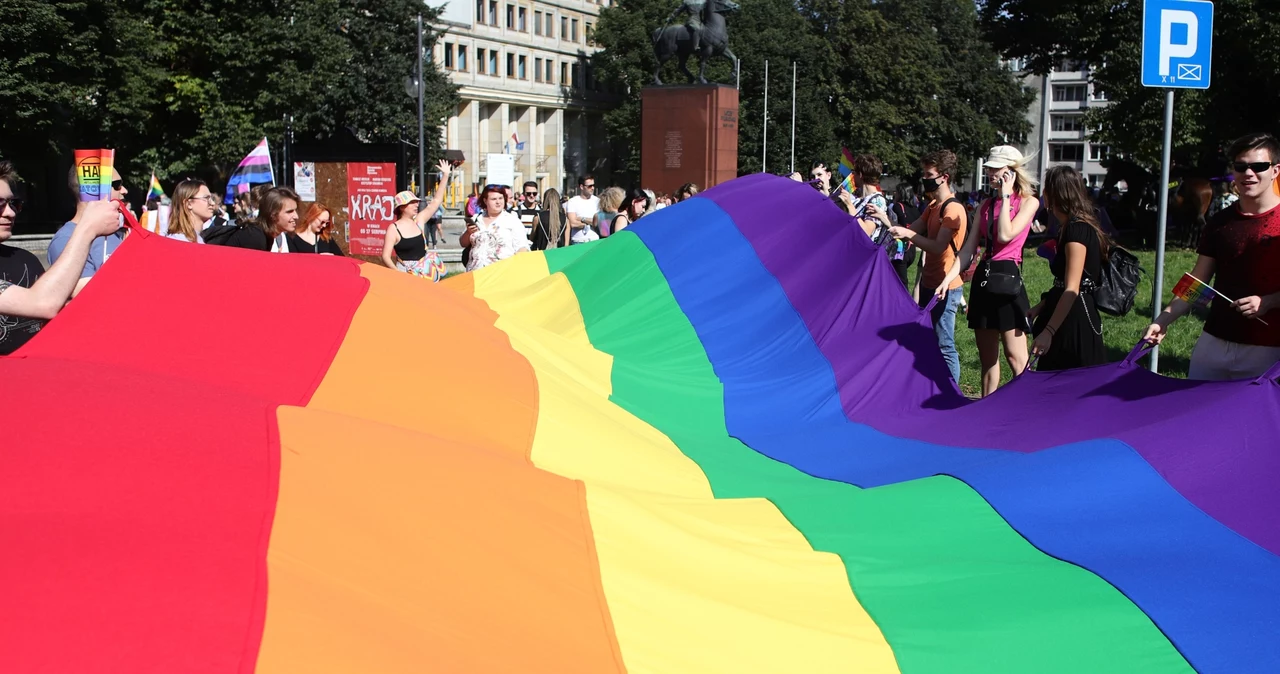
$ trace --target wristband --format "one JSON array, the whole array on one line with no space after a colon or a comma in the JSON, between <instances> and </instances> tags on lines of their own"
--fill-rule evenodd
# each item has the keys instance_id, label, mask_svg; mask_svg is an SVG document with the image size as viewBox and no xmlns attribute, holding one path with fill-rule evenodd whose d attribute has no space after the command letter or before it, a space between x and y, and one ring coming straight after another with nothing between
<instances>
[{"instance_id":1,"label":"wristband","mask_svg":"<svg viewBox=\"0 0 1280 674\"><path fill-rule=\"evenodd\" d=\"M1046 325L1045 329L1049 334L1052 338L1056 334L1056 330L1057 329L1052 326L1048 325Z\"/></svg>"}]
</instances>

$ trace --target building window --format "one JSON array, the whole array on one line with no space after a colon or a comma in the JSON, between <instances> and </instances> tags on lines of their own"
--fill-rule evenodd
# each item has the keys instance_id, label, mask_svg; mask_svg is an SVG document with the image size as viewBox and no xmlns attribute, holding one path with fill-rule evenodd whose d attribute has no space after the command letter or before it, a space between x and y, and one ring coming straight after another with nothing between
<instances>
[{"instance_id":1,"label":"building window","mask_svg":"<svg viewBox=\"0 0 1280 674\"><path fill-rule=\"evenodd\" d=\"M490 0L488 12L488 24L492 26L498 26L498 5L497 0Z\"/></svg>"},{"instance_id":2,"label":"building window","mask_svg":"<svg viewBox=\"0 0 1280 674\"><path fill-rule=\"evenodd\" d=\"M571 88L578 89L580 80L579 77L579 71L580 69L579 64L575 63L571 67Z\"/></svg>"},{"instance_id":3,"label":"building window","mask_svg":"<svg viewBox=\"0 0 1280 674\"><path fill-rule=\"evenodd\" d=\"M485 4L484 0L476 0L476 22L479 24L485 24Z\"/></svg>"},{"instance_id":4,"label":"building window","mask_svg":"<svg viewBox=\"0 0 1280 674\"><path fill-rule=\"evenodd\" d=\"M565 86L569 83L568 68L568 63L561 63L560 72L560 82L561 86Z\"/></svg>"},{"instance_id":5,"label":"building window","mask_svg":"<svg viewBox=\"0 0 1280 674\"><path fill-rule=\"evenodd\" d=\"M1109 147L1105 145L1091 144L1089 151L1089 157L1090 161L1105 161L1109 156Z\"/></svg>"},{"instance_id":6,"label":"building window","mask_svg":"<svg viewBox=\"0 0 1280 674\"><path fill-rule=\"evenodd\" d=\"M1084 155L1082 144L1050 144L1050 160L1056 162L1078 162L1083 161Z\"/></svg>"},{"instance_id":7,"label":"building window","mask_svg":"<svg viewBox=\"0 0 1280 674\"><path fill-rule=\"evenodd\" d=\"M488 53L488 70L489 74L496 76L500 75L498 63L498 51L491 49Z\"/></svg>"},{"instance_id":8,"label":"building window","mask_svg":"<svg viewBox=\"0 0 1280 674\"><path fill-rule=\"evenodd\" d=\"M520 7L517 11L517 30L521 32L528 32L527 21L527 17L526 8Z\"/></svg>"},{"instance_id":9,"label":"building window","mask_svg":"<svg viewBox=\"0 0 1280 674\"><path fill-rule=\"evenodd\" d=\"M578 42L578 37L579 23L578 19L571 19L571 25L570 40L576 43Z\"/></svg>"},{"instance_id":10,"label":"building window","mask_svg":"<svg viewBox=\"0 0 1280 674\"><path fill-rule=\"evenodd\" d=\"M1107 93L1105 91L1098 88L1095 84L1091 89L1090 98L1095 101L1108 101Z\"/></svg>"},{"instance_id":11,"label":"building window","mask_svg":"<svg viewBox=\"0 0 1280 674\"><path fill-rule=\"evenodd\" d=\"M1052 125L1052 130L1056 132L1079 132L1084 130L1083 115L1051 115Z\"/></svg>"},{"instance_id":12,"label":"building window","mask_svg":"<svg viewBox=\"0 0 1280 674\"><path fill-rule=\"evenodd\" d=\"M515 7L512 5L506 5L506 28L511 30L515 28Z\"/></svg>"},{"instance_id":13,"label":"building window","mask_svg":"<svg viewBox=\"0 0 1280 674\"><path fill-rule=\"evenodd\" d=\"M517 77L522 80L528 79L526 68L527 61L526 60L526 56L522 55L517 58Z\"/></svg>"},{"instance_id":14,"label":"building window","mask_svg":"<svg viewBox=\"0 0 1280 674\"><path fill-rule=\"evenodd\" d=\"M515 59L515 55L508 52L506 60L506 77L516 77Z\"/></svg>"},{"instance_id":15,"label":"building window","mask_svg":"<svg viewBox=\"0 0 1280 674\"><path fill-rule=\"evenodd\" d=\"M1090 173L1092 174L1088 174L1088 186L1092 188L1098 188L1102 187L1105 181L1106 174Z\"/></svg>"},{"instance_id":16,"label":"building window","mask_svg":"<svg viewBox=\"0 0 1280 674\"><path fill-rule=\"evenodd\" d=\"M443 45L443 65L445 69L454 69L454 47L452 43L445 42Z\"/></svg>"},{"instance_id":17,"label":"building window","mask_svg":"<svg viewBox=\"0 0 1280 674\"><path fill-rule=\"evenodd\" d=\"M537 83L543 81L543 59L539 58L535 58L534 63L534 78Z\"/></svg>"},{"instance_id":18,"label":"building window","mask_svg":"<svg viewBox=\"0 0 1280 674\"><path fill-rule=\"evenodd\" d=\"M1081 102L1085 100L1085 85L1082 84L1078 85L1055 85L1053 88L1053 101L1058 102Z\"/></svg>"},{"instance_id":19,"label":"building window","mask_svg":"<svg viewBox=\"0 0 1280 674\"><path fill-rule=\"evenodd\" d=\"M562 40L567 38L569 34L569 25L567 17L561 17L561 26L560 37Z\"/></svg>"},{"instance_id":20,"label":"building window","mask_svg":"<svg viewBox=\"0 0 1280 674\"><path fill-rule=\"evenodd\" d=\"M458 45L457 60L457 70L465 72L468 71L467 60L467 54L468 48L464 45Z\"/></svg>"},{"instance_id":21,"label":"building window","mask_svg":"<svg viewBox=\"0 0 1280 674\"><path fill-rule=\"evenodd\" d=\"M550 58L545 61L545 73L544 78L547 83L554 83L553 62Z\"/></svg>"},{"instance_id":22,"label":"building window","mask_svg":"<svg viewBox=\"0 0 1280 674\"><path fill-rule=\"evenodd\" d=\"M542 35L543 29L543 13L539 11L534 11L534 35Z\"/></svg>"},{"instance_id":23,"label":"building window","mask_svg":"<svg viewBox=\"0 0 1280 674\"><path fill-rule=\"evenodd\" d=\"M1082 61L1063 57L1056 60L1053 67L1054 71L1059 73L1078 72L1086 70L1086 64Z\"/></svg>"},{"instance_id":24,"label":"building window","mask_svg":"<svg viewBox=\"0 0 1280 674\"><path fill-rule=\"evenodd\" d=\"M480 74L487 74L486 68L487 64L486 57L486 50L483 48L477 48L476 52L477 58L477 72Z\"/></svg>"},{"instance_id":25,"label":"building window","mask_svg":"<svg viewBox=\"0 0 1280 674\"><path fill-rule=\"evenodd\" d=\"M595 46L593 24L590 22L585 22L585 35L588 46Z\"/></svg>"}]
</instances>

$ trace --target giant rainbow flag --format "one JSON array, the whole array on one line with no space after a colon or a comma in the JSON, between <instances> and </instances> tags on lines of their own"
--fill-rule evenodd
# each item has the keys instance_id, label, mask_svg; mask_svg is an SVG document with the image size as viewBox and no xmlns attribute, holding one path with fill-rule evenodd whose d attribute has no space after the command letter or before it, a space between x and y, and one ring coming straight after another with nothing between
<instances>
[{"instance_id":1,"label":"giant rainbow flag","mask_svg":"<svg viewBox=\"0 0 1280 674\"><path fill-rule=\"evenodd\" d=\"M1273 379L1207 384L1161 378L1126 361L1078 371L1027 374L982 402L967 403L949 381L926 317L905 295L883 253L831 202L801 183L757 175L707 191L600 242L515 258L439 285L354 260L198 246L141 233L130 237L78 298L16 356L0 359L6 385L0 501L0 672L370 673L431 672L902 672L907 673L1280 672L1280 387Z\"/></svg>"}]
</instances>

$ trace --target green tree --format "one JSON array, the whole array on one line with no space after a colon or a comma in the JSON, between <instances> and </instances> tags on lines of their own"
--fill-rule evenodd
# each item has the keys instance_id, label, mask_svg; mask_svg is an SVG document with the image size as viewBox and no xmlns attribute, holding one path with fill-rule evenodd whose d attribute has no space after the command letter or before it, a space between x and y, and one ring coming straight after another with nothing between
<instances>
[{"instance_id":1,"label":"green tree","mask_svg":"<svg viewBox=\"0 0 1280 674\"><path fill-rule=\"evenodd\" d=\"M413 73L418 12L428 26L436 14L416 0L90 0L70 1L0 0L0 9L9 19L0 25L0 38L7 47L0 55L0 102L8 113L0 119L0 154L27 166L51 165L75 147L116 147L122 173L139 187L153 168L168 181L192 175L221 180L264 135L270 138L277 153L287 117L291 115L297 140L323 140L348 132L368 142L393 142L416 123L416 105L404 92L403 79ZM429 156L440 155L437 123L457 99L453 86L428 57L425 66ZM429 34L424 42L428 55L436 35Z\"/></svg>"},{"instance_id":2,"label":"green tree","mask_svg":"<svg viewBox=\"0 0 1280 674\"><path fill-rule=\"evenodd\" d=\"M1105 93L1112 104L1088 115L1093 139L1150 167L1159 162L1163 122L1163 90L1140 86L1142 3L1137 0L985 0L981 7L982 24L987 35L1006 57L1026 59L1037 72L1047 72L1058 57L1087 61L1096 88ZM1218 0L1215 4L1215 27L1211 87L1208 91L1178 91L1175 98L1174 157L1184 163L1201 165L1207 171L1222 170L1217 157L1222 146L1239 135L1256 130L1280 132L1280 123L1274 111L1280 102L1280 54L1266 46L1280 41L1280 23L1274 20L1274 8L1256 0Z\"/></svg>"}]
</instances>

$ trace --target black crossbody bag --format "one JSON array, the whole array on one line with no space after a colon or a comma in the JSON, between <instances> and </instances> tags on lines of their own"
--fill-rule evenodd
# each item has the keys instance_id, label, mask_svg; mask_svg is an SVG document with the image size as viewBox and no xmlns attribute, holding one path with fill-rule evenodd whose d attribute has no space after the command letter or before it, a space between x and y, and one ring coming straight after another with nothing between
<instances>
[{"instance_id":1,"label":"black crossbody bag","mask_svg":"<svg viewBox=\"0 0 1280 674\"><path fill-rule=\"evenodd\" d=\"M991 258L996 242L992 232L998 225L995 218L995 197L989 199L988 220L988 229L984 233L987 239L982 261L974 275L974 281L988 293L994 295L1011 297L1017 295L1023 287L1023 282L1018 264L1010 260L993 261Z\"/></svg>"}]
</instances>

